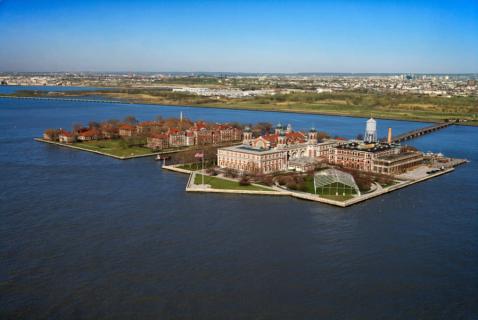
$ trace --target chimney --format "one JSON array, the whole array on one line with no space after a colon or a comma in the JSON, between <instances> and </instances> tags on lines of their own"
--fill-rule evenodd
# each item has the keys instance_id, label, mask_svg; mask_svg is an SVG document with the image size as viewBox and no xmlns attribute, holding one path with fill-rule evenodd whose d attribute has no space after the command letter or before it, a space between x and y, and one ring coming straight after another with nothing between
<instances>
[{"instance_id":1,"label":"chimney","mask_svg":"<svg viewBox=\"0 0 478 320\"><path fill-rule=\"evenodd\" d=\"M391 144L392 142L392 128L388 128L388 136L387 140L388 144Z\"/></svg>"}]
</instances>

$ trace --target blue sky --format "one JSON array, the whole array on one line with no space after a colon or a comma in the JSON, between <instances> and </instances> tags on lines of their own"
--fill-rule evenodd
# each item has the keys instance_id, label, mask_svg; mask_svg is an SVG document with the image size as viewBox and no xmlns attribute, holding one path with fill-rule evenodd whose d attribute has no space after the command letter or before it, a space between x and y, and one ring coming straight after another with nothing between
<instances>
[{"instance_id":1,"label":"blue sky","mask_svg":"<svg viewBox=\"0 0 478 320\"><path fill-rule=\"evenodd\" d=\"M478 73L478 0L420 1L185 1L110 1L0 0L0 71L212 71L235 72L398 72L433 73Z\"/></svg>"}]
</instances>

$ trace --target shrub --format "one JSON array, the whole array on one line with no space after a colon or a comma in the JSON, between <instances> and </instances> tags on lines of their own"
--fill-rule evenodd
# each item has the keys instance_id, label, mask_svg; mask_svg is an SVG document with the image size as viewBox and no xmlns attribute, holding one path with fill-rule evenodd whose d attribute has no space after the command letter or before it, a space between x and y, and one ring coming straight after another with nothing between
<instances>
[{"instance_id":1,"label":"shrub","mask_svg":"<svg viewBox=\"0 0 478 320\"><path fill-rule=\"evenodd\" d=\"M250 179L246 176L244 176L240 179L239 184L239 185L243 186L247 186L251 184L250 181Z\"/></svg>"},{"instance_id":2,"label":"shrub","mask_svg":"<svg viewBox=\"0 0 478 320\"><path fill-rule=\"evenodd\" d=\"M216 168L212 167L210 169L209 167L206 171L209 175L214 176L218 175L218 172Z\"/></svg>"},{"instance_id":3,"label":"shrub","mask_svg":"<svg viewBox=\"0 0 478 320\"><path fill-rule=\"evenodd\" d=\"M287 188L293 190L297 190L298 186L296 182L292 180L293 181L289 181L286 185Z\"/></svg>"},{"instance_id":4,"label":"shrub","mask_svg":"<svg viewBox=\"0 0 478 320\"><path fill-rule=\"evenodd\" d=\"M226 168L224 171L224 176L232 178L237 178L238 176L237 170L236 172L235 170L230 168Z\"/></svg>"},{"instance_id":5,"label":"shrub","mask_svg":"<svg viewBox=\"0 0 478 320\"><path fill-rule=\"evenodd\" d=\"M273 184L273 178L270 176L262 176L260 180L258 181L261 183L268 186L272 186Z\"/></svg>"}]
</instances>

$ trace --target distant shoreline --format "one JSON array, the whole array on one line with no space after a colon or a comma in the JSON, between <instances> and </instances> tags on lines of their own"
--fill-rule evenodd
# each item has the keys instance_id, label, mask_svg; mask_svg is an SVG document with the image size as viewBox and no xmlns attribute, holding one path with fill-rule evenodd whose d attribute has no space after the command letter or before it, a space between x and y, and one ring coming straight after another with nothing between
<instances>
[{"instance_id":1,"label":"distant shoreline","mask_svg":"<svg viewBox=\"0 0 478 320\"><path fill-rule=\"evenodd\" d=\"M45 97L23 96L0 95L0 98L8 99L9 98L15 99L36 100L47 100L51 101L54 100L76 102L90 102L97 103L120 104L141 105L139 104L161 107L161 106L174 107L207 108L215 109L232 110L258 111L263 112L276 112L298 114L315 115L328 116L335 117L333 116L356 118L366 118L370 115L363 114L359 115L353 115L339 112L335 113L322 112L318 111L288 110L279 108L277 109L262 109L251 107L244 107L220 105L200 105L202 104L195 105L163 104L145 101L110 100L98 100L75 98L76 96L69 96L72 98L62 97ZM438 122L433 120L397 117L390 117L373 114L374 118L378 119L410 122L433 123ZM456 125L473 126L478 126L478 121L475 122L470 121L466 122L461 122L455 123Z\"/></svg>"}]
</instances>

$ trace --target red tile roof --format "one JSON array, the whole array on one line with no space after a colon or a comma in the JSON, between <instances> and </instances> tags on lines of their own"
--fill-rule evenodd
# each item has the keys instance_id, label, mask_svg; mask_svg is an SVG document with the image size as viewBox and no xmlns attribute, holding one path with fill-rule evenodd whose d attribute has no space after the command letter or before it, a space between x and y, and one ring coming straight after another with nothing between
<instances>
[{"instance_id":1,"label":"red tile roof","mask_svg":"<svg viewBox=\"0 0 478 320\"><path fill-rule=\"evenodd\" d=\"M301 132L289 132L291 133L286 133L286 135L287 139L293 142L300 143L305 142L305 135Z\"/></svg>"},{"instance_id":2,"label":"red tile roof","mask_svg":"<svg viewBox=\"0 0 478 320\"><path fill-rule=\"evenodd\" d=\"M79 135L81 136L88 137L98 136L99 134L99 132L97 130L93 129L91 130L85 131L80 133Z\"/></svg>"},{"instance_id":3,"label":"red tile roof","mask_svg":"<svg viewBox=\"0 0 478 320\"><path fill-rule=\"evenodd\" d=\"M65 130L61 130L59 133L59 135L64 135L62 136L70 137L74 135L70 132Z\"/></svg>"},{"instance_id":4,"label":"red tile roof","mask_svg":"<svg viewBox=\"0 0 478 320\"><path fill-rule=\"evenodd\" d=\"M170 128L169 130L169 134L177 134L181 132L178 128Z\"/></svg>"},{"instance_id":5,"label":"red tile roof","mask_svg":"<svg viewBox=\"0 0 478 320\"><path fill-rule=\"evenodd\" d=\"M200 130L204 128L205 130L206 126L206 123L204 122L196 122L194 125L193 129L198 130Z\"/></svg>"},{"instance_id":6,"label":"red tile roof","mask_svg":"<svg viewBox=\"0 0 478 320\"><path fill-rule=\"evenodd\" d=\"M120 126L119 129L124 130L135 130L135 127L131 125L127 124L124 124Z\"/></svg>"},{"instance_id":7,"label":"red tile roof","mask_svg":"<svg viewBox=\"0 0 478 320\"><path fill-rule=\"evenodd\" d=\"M163 133L154 133L150 135L150 138L163 139L168 139L168 135Z\"/></svg>"},{"instance_id":8,"label":"red tile roof","mask_svg":"<svg viewBox=\"0 0 478 320\"><path fill-rule=\"evenodd\" d=\"M262 136L263 138L271 143L277 143L278 137L278 135L276 134L269 134Z\"/></svg>"},{"instance_id":9,"label":"red tile roof","mask_svg":"<svg viewBox=\"0 0 478 320\"><path fill-rule=\"evenodd\" d=\"M145 121L140 123L137 125L143 127L154 126L160 126L160 124L158 122L154 121Z\"/></svg>"}]
</instances>

